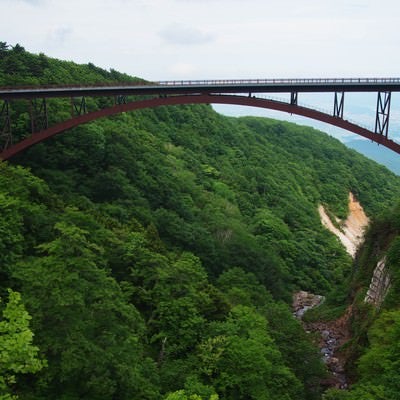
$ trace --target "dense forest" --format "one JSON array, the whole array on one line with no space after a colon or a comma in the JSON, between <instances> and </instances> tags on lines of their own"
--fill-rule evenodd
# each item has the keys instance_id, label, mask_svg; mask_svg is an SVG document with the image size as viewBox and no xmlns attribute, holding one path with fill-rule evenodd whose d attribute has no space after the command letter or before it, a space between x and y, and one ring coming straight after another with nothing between
<instances>
[{"instance_id":1,"label":"dense forest","mask_svg":"<svg viewBox=\"0 0 400 400\"><path fill-rule=\"evenodd\" d=\"M299 289L326 295L331 306L343 305L350 297L348 287L352 281L354 294L361 278L354 273L352 261L335 237L321 225L317 208L321 203L334 215L346 217L348 193L353 192L373 221L396 224L396 218L386 217L400 196L400 178L320 132L293 124L258 118L230 118L219 115L209 105L156 108L126 113L81 126L36 146L8 162L0 162L0 299L0 399L193 399L316 400L321 398L320 381L327 376L317 348L290 311L291 295ZM106 71L92 64L80 65L29 53L20 44L12 47L0 41L0 86L20 85L113 83L139 80L116 71ZM391 347L396 341L396 312L388 311L371 327L371 346L361 360L357 393L383 390L385 383L370 381L373 354L380 351L382 329L393 328ZM29 106L23 100L11 103L14 136L24 138L29 132ZM70 112L70 100L51 99L48 105L51 123L64 119ZM112 104L114 99L100 98L87 99L90 112ZM361 332L352 349L355 360L369 343ZM396 373L396 360L382 359L382 368L392 362L388 380ZM396 241L391 250L393 265L398 262ZM353 396L353 392L331 392L325 396Z\"/></svg>"}]
</instances>

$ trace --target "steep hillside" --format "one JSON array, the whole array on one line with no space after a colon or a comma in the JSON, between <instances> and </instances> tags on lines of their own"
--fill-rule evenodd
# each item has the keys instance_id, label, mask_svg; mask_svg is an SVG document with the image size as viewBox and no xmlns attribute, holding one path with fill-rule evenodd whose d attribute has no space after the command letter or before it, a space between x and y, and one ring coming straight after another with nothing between
<instances>
[{"instance_id":1,"label":"steep hillside","mask_svg":"<svg viewBox=\"0 0 400 400\"><path fill-rule=\"evenodd\" d=\"M343 351L347 358L347 372L353 383L349 391L332 391L327 394L327 399L366 400L370 399L385 400L393 400L398 399L400 390L399 385L400 377L398 365L399 355L400 325L400 314L399 310L400 298L400 262L400 207L398 206L381 214L370 227L367 235L365 244L359 253L351 285L352 293L351 297L353 302L348 324L352 334L352 339Z\"/></svg>"},{"instance_id":2,"label":"steep hillside","mask_svg":"<svg viewBox=\"0 0 400 400\"><path fill-rule=\"evenodd\" d=\"M318 353L286 305L294 291L301 289L327 294L343 286L351 272L351 259L337 239L320 224L318 204L341 218L346 218L348 193L353 192L372 220L378 212L392 205L400 193L400 178L318 131L280 122L256 118L229 118L218 115L210 106L178 106L128 113L84 125L36 146L9 163L0 163L0 200L1 296L5 304L2 322L11 319L6 309L16 302L6 289L21 292L18 315L30 314L33 342L27 340L32 368L18 369L24 360L13 360L11 351L1 371L0 390L28 399L184 399L193 394L205 399L320 399L319 382L325 374ZM0 85L111 82L137 79L112 71L104 71L91 64L82 66L28 53L20 46L10 49L0 45ZM28 105L20 101L11 103L14 133L24 137L29 126ZM71 107L68 100L50 100L51 123L63 119ZM88 101L92 110L111 104L111 99L98 98ZM16 333L5 327L3 337L13 341Z\"/></svg>"}]
</instances>

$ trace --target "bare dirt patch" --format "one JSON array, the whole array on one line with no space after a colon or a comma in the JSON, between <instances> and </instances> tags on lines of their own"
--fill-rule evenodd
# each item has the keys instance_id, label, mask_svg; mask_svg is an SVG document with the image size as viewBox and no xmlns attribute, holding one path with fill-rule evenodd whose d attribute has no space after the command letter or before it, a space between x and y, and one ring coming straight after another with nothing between
<instances>
[{"instance_id":1,"label":"bare dirt patch","mask_svg":"<svg viewBox=\"0 0 400 400\"><path fill-rule=\"evenodd\" d=\"M322 224L330 231L337 236L346 249L347 252L354 258L357 250L364 239L365 228L369 225L369 220L364 211L360 203L355 198L353 194L349 192L349 200L348 205L349 211L347 219L343 221L336 219L337 224L334 224L329 217L324 207L321 204L318 209ZM335 226L339 225L339 228Z\"/></svg>"}]
</instances>

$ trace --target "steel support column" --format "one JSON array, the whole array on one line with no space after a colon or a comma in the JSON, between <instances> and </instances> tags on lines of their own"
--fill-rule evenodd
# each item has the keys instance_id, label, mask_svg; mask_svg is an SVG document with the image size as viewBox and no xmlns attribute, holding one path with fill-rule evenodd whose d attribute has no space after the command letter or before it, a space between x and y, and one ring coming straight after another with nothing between
<instances>
[{"instance_id":1,"label":"steel support column","mask_svg":"<svg viewBox=\"0 0 400 400\"><path fill-rule=\"evenodd\" d=\"M391 92L378 92L377 101L376 117L375 128L375 133L382 135L388 136L388 132L390 113L391 96Z\"/></svg>"},{"instance_id":2,"label":"steel support column","mask_svg":"<svg viewBox=\"0 0 400 400\"><path fill-rule=\"evenodd\" d=\"M290 104L295 105L299 104L298 103L298 92L291 92L290 103Z\"/></svg>"},{"instance_id":3,"label":"steel support column","mask_svg":"<svg viewBox=\"0 0 400 400\"><path fill-rule=\"evenodd\" d=\"M78 98L71 97L71 116L79 116L87 113L88 112L86 103L86 99L83 95L80 99Z\"/></svg>"},{"instance_id":4,"label":"steel support column","mask_svg":"<svg viewBox=\"0 0 400 400\"><path fill-rule=\"evenodd\" d=\"M339 118L343 119L344 103L344 92L335 92L334 99L334 107L333 116Z\"/></svg>"},{"instance_id":5,"label":"steel support column","mask_svg":"<svg viewBox=\"0 0 400 400\"><path fill-rule=\"evenodd\" d=\"M9 102L7 100L0 102L0 146L1 150L7 149L13 142L11 127L10 109Z\"/></svg>"},{"instance_id":6,"label":"steel support column","mask_svg":"<svg viewBox=\"0 0 400 400\"><path fill-rule=\"evenodd\" d=\"M30 101L30 109L31 129L32 133L38 132L48 128L48 116L46 99L44 98L40 100L34 99Z\"/></svg>"},{"instance_id":7,"label":"steel support column","mask_svg":"<svg viewBox=\"0 0 400 400\"><path fill-rule=\"evenodd\" d=\"M115 96L114 99L115 105L126 104L127 104L127 100L126 96L122 95L117 95L119 96Z\"/></svg>"}]
</instances>

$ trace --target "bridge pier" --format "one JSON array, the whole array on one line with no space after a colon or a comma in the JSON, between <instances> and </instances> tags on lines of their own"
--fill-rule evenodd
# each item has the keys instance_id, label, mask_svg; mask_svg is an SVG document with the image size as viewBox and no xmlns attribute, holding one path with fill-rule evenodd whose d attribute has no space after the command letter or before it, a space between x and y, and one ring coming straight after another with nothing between
<instances>
[{"instance_id":1,"label":"bridge pier","mask_svg":"<svg viewBox=\"0 0 400 400\"><path fill-rule=\"evenodd\" d=\"M5 100L0 102L0 146L1 150L7 149L13 142L11 126L10 110L9 101Z\"/></svg>"},{"instance_id":2,"label":"bridge pier","mask_svg":"<svg viewBox=\"0 0 400 400\"><path fill-rule=\"evenodd\" d=\"M290 103L292 105L297 105L298 103L298 92L291 92Z\"/></svg>"},{"instance_id":3,"label":"bridge pier","mask_svg":"<svg viewBox=\"0 0 400 400\"><path fill-rule=\"evenodd\" d=\"M85 95L84 97L83 95L77 102L76 99L78 98L72 97L71 98L71 117L78 116L85 114L88 112Z\"/></svg>"},{"instance_id":4,"label":"bridge pier","mask_svg":"<svg viewBox=\"0 0 400 400\"><path fill-rule=\"evenodd\" d=\"M126 96L122 95L118 95L114 97L114 104L117 105L123 104L127 104L127 100Z\"/></svg>"},{"instance_id":5,"label":"bridge pier","mask_svg":"<svg viewBox=\"0 0 400 400\"><path fill-rule=\"evenodd\" d=\"M389 120L390 116L391 92L384 92L378 91L377 102L376 116L375 129L375 133L381 135L385 135L386 139L388 135Z\"/></svg>"},{"instance_id":6,"label":"bridge pier","mask_svg":"<svg viewBox=\"0 0 400 400\"><path fill-rule=\"evenodd\" d=\"M339 118L343 119L344 105L344 92L335 92L334 97L334 107L333 116Z\"/></svg>"},{"instance_id":7,"label":"bridge pier","mask_svg":"<svg viewBox=\"0 0 400 400\"><path fill-rule=\"evenodd\" d=\"M48 112L47 108L46 97L40 100L36 99L31 99L29 105L31 125L31 130L32 134L43 130L48 128Z\"/></svg>"}]
</instances>

